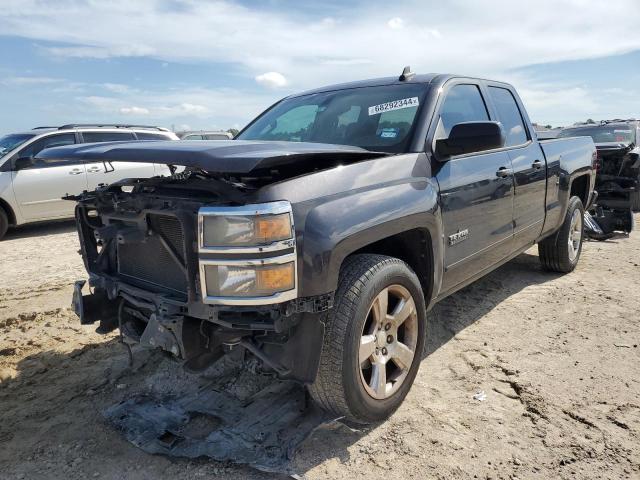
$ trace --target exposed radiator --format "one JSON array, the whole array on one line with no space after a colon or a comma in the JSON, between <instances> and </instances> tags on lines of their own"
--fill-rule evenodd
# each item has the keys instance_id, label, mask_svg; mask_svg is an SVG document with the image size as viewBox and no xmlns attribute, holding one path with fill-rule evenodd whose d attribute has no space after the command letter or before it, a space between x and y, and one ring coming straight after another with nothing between
<instances>
[{"instance_id":1,"label":"exposed radiator","mask_svg":"<svg viewBox=\"0 0 640 480\"><path fill-rule=\"evenodd\" d=\"M160 239L160 234L166 240L180 261L184 264L184 237L182 227L179 221L174 217L162 215L149 215L149 225L155 234L146 238L145 242L121 244L118 245L118 270L120 275L133 279L137 283L148 284L182 293L187 293L187 279L184 272Z\"/></svg>"}]
</instances>

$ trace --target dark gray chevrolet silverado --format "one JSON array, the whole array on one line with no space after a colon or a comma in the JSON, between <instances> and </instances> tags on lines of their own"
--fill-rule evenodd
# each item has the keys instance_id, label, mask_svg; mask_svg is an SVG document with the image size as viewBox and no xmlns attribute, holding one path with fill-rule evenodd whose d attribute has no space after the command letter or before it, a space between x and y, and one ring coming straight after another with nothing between
<instances>
[{"instance_id":1,"label":"dark gray chevrolet silverado","mask_svg":"<svg viewBox=\"0 0 640 480\"><path fill-rule=\"evenodd\" d=\"M314 400L324 409L362 423L384 419L400 405L415 379L425 343L427 311L437 302L538 243L541 263L548 271L571 272L582 253L583 211L593 197L595 149L591 138L579 137L539 142L517 93L506 83L447 75L414 75L407 71L399 78L384 78L328 87L285 98L261 114L233 140L209 142L141 142L101 144L45 150L42 158L71 158L104 162L106 168L118 168L118 162L152 162L186 167L169 177L125 180L74 196L82 255L89 274L90 293L82 294L84 282L77 282L73 303L83 325L100 321L98 331L107 332L119 328L124 342L164 350L193 370L204 369L226 353L236 351L258 360L264 369L306 384Z\"/></svg>"}]
</instances>

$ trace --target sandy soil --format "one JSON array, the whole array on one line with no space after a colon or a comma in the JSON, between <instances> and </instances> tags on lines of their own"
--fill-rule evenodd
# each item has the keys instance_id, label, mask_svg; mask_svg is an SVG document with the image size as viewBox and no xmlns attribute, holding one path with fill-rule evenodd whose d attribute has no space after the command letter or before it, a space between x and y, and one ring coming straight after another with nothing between
<instances>
[{"instance_id":1,"label":"sandy soil","mask_svg":"<svg viewBox=\"0 0 640 480\"><path fill-rule=\"evenodd\" d=\"M403 407L387 422L360 432L342 427L322 430L306 441L296 459L296 469L307 478L589 478L640 478L640 293L640 235L585 245L579 269L566 277L540 271L535 248L438 305L430 315L428 350L415 384ZM249 469L202 459L194 461L147 455L128 443L102 419L101 410L137 391L161 391L169 385L195 381L175 365L153 354L139 354L134 369L128 369L126 352L113 335L100 337L89 327L81 327L68 308L73 280L85 276L72 223L65 223L14 230L0 246L0 479L28 478L108 479L280 478ZM473 398L481 390L485 395L483 402Z\"/></svg>"}]
</instances>

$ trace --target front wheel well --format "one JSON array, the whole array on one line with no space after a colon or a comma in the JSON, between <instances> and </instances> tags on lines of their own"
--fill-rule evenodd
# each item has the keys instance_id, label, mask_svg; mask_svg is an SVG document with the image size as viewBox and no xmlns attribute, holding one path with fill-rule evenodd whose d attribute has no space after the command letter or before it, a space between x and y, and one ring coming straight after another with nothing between
<instances>
[{"instance_id":1,"label":"front wheel well","mask_svg":"<svg viewBox=\"0 0 640 480\"><path fill-rule=\"evenodd\" d=\"M418 228L402 232L397 234L380 240L365 246L355 251L350 255L361 254L378 254L387 256L397 258L405 262L417 275L421 284L427 305L432 297L433 289L433 257L432 240L429 231L423 228Z\"/></svg>"},{"instance_id":2,"label":"front wheel well","mask_svg":"<svg viewBox=\"0 0 640 480\"><path fill-rule=\"evenodd\" d=\"M6 201L0 198L0 209L4 210L7 216L9 223L9 225L15 225L16 223L16 218L15 214L9 205Z\"/></svg>"}]
</instances>

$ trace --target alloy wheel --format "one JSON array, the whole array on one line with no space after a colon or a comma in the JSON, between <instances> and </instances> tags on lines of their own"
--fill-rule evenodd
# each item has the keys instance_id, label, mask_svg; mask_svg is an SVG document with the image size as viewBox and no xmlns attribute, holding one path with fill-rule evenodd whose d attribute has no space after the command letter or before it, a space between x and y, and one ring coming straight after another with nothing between
<instances>
[{"instance_id":1,"label":"alloy wheel","mask_svg":"<svg viewBox=\"0 0 640 480\"><path fill-rule=\"evenodd\" d=\"M360 378L367 393L375 399L382 400L390 397L400 388L408 374L415 356L418 337L418 318L414 299L406 288L398 284L394 284L383 289L374 299L369 309L362 333L359 351Z\"/></svg>"}]
</instances>

